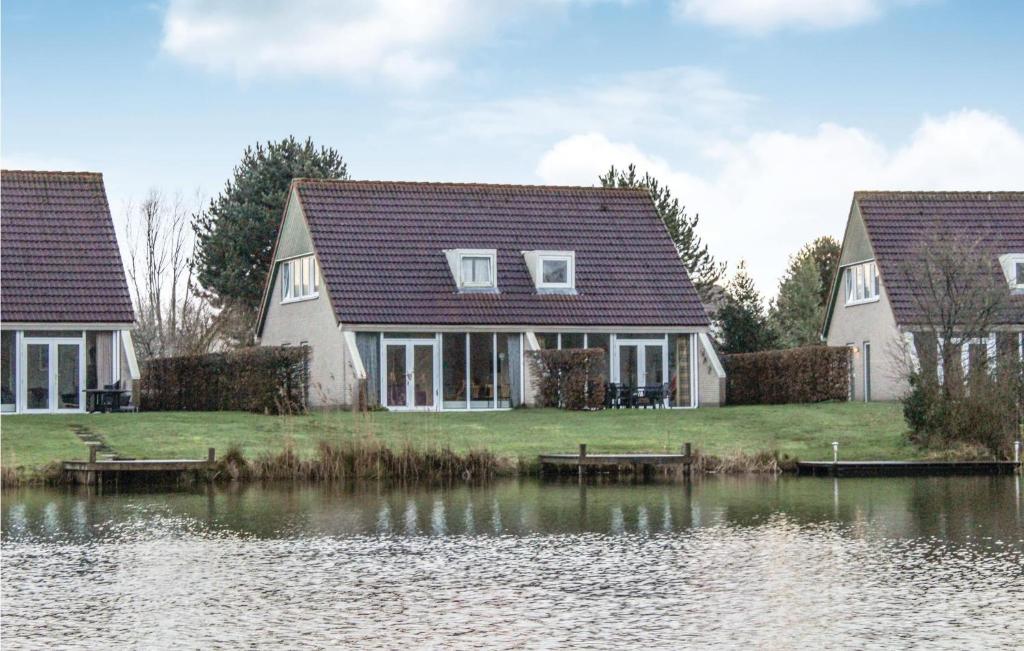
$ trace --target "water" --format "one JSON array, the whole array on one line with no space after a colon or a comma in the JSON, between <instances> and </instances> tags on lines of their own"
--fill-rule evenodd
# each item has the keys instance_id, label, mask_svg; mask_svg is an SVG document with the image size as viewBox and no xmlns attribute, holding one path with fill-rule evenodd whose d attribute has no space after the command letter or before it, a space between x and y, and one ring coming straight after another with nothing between
<instances>
[{"instance_id":1,"label":"water","mask_svg":"<svg viewBox=\"0 0 1024 651\"><path fill-rule=\"evenodd\" d=\"M95 496L87 491L26 490L4 493L0 517L2 536L2 632L4 648L162 648L263 647L315 648L644 647L650 649L749 647L1021 648L1024 644L1024 511L1019 477L923 479L711 478L683 484L581 486L512 480L480 488L408 489L323 486L222 487L186 492Z\"/></svg>"}]
</instances>

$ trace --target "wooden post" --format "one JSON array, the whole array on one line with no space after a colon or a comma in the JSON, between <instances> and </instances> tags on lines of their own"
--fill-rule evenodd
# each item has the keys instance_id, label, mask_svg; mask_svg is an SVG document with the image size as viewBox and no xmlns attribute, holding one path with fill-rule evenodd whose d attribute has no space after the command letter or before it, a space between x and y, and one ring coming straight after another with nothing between
<instances>
[{"instance_id":1,"label":"wooden post","mask_svg":"<svg viewBox=\"0 0 1024 651\"><path fill-rule=\"evenodd\" d=\"M580 479L582 479L584 475L584 462L587 455L587 444L581 443L579 446L579 465L578 474Z\"/></svg>"},{"instance_id":2,"label":"wooden post","mask_svg":"<svg viewBox=\"0 0 1024 651\"><path fill-rule=\"evenodd\" d=\"M691 443L687 442L688 443L684 443L682 452L689 462L691 455L692 448Z\"/></svg>"},{"instance_id":3,"label":"wooden post","mask_svg":"<svg viewBox=\"0 0 1024 651\"><path fill-rule=\"evenodd\" d=\"M89 451L89 463L95 463L97 460L97 449L100 443L92 442L88 442L87 444Z\"/></svg>"},{"instance_id":4,"label":"wooden post","mask_svg":"<svg viewBox=\"0 0 1024 651\"><path fill-rule=\"evenodd\" d=\"M208 453L207 462L211 465L215 463L215 448L212 447L208 448Z\"/></svg>"}]
</instances>

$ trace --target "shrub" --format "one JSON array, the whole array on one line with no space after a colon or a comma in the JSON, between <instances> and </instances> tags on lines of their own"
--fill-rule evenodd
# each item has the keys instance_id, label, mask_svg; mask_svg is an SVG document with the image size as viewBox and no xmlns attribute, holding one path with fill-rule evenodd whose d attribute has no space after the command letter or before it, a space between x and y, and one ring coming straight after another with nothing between
<instances>
[{"instance_id":1,"label":"shrub","mask_svg":"<svg viewBox=\"0 0 1024 651\"><path fill-rule=\"evenodd\" d=\"M904 416L911 431L911 439L916 443L926 447L947 449L982 446L995 456L1008 456L1019 427L1020 376L1012 370L1000 373L972 373L960 390L946 391L933 379L927 379L917 373L910 376L910 389L902 399Z\"/></svg>"},{"instance_id":2,"label":"shrub","mask_svg":"<svg viewBox=\"0 0 1024 651\"><path fill-rule=\"evenodd\" d=\"M808 403L833 400L846 401L849 395L849 350L845 347L810 346L783 350L726 355L723 360L727 376L726 402L732 404L763 404Z\"/></svg>"},{"instance_id":3,"label":"shrub","mask_svg":"<svg viewBox=\"0 0 1024 651\"><path fill-rule=\"evenodd\" d=\"M570 410L599 409L603 407L605 391L605 353L601 348L584 349L541 350L527 353L533 375L537 385L538 403L542 406L555 406Z\"/></svg>"},{"instance_id":4,"label":"shrub","mask_svg":"<svg viewBox=\"0 0 1024 651\"><path fill-rule=\"evenodd\" d=\"M140 409L154 411L207 411L238 410L268 413L291 413L306 410L308 387L308 349L304 347L256 347L223 353L151 359L144 364L140 384Z\"/></svg>"}]
</instances>

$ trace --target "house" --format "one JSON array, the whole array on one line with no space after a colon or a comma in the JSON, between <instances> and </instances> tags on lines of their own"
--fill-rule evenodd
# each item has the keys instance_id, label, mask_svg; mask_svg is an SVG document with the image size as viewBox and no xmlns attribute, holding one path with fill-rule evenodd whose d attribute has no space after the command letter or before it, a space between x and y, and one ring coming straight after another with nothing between
<instances>
[{"instance_id":1,"label":"house","mask_svg":"<svg viewBox=\"0 0 1024 651\"><path fill-rule=\"evenodd\" d=\"M533 382L524 353L543 348L593 347L607 350L607 378L630 386L667 384L667 406L720 405L724 391L724 372L707 336L709 320L647 192L641 190L597 188L401 182L297 180L293 182L277 238L256 333L261 345L304 345L310 347L311 406L351 405L363 380L368 401L395 410L499 410L534 403Z\"/></svg>"},{"instance_id":2,"label":"house","mask_svg":"<svg viewBox=\"0 0 1024 651\"><path fill-rule=\"evenodd\" d=\"M995 359L996 350L1020 351L1020 334L1024 327L1024 192L857 192L854 196L846 228L839 265L823 327L823 336L829 346L848 346L852 353L851 376L852 400L898 400L907 390L902 350L917 358L927 351L917 350L922 341L914 334L922 325L921 305L927 295L911 273L913 259L920 254L921 247L942 238L962 238L999 265L1011 295L1008 307L998 320L987 340L971 344L963 353L962 364L967 367L973 354Z\"/></svg>"},{"instance_id":3,"label":"house","mask_svg":"<svg viewBox=\"0 0 1024 651\"><path fill-rule=\"evenodd\" d=\"M139 376L131 339L134 314L101 173L92 173L3 170L0 174L0 330L2 334L2 413L84 412L86 405L85 390L120 381L125 389Z\"/></svg>"}]
</instances>

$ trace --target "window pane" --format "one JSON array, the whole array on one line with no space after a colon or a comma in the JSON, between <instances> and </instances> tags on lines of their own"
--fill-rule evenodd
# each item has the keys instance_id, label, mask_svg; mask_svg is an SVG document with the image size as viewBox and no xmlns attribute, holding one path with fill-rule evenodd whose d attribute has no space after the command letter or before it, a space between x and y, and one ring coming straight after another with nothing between
<instances>
[{"instance_id":1,"label":"window pane","mask_svg":"<svg viewBox=\"0 0 1024 651\"><path fill-rule=\"evenodd\" d=\"M856 300L861 300L865 297L864 286L864 271L863 266L856 266L856 292L855 296Z\"/></svg>"},{"instance_id":2,"label":"window pane","mask_svg":"<svg viewBox=\"0 0 1024 651\"><path fill-rule=\"evenodd\" d=\"M644 382L645 386L660 385L663 383L663 353L662 346L658 345L648 345L644 347L645 349L645 375Z\"/></svg>"},{"instance_id":3,"label":"window pane","mask_svg":"<svg viewBox=\"0 0 1024 651\"><path fill-rule=\"evenodd\" d=\"M310 290L309 265L309 258L303 258L298 261L301 277L301 296L305 296L311 293Z\"/></svg>"},{"instance_id":4,"label":"window pane","mask_svg":"<svg viewBox=\"0 0 1024 651\"><path fill-rule=\"evenodd\" d=\"M296 298L301 296L301 280L298 268L297 261L293 260L288 263L290 267L290 273L292 277L292 297Z\"/></svg>"},{"instance_id":5,"label":"window pane","mask_svg":"<svg viewBox=\"0 0 1024 651\"><path fill-rule=\"evenodd\" d=\"M14 331L3 331L0 335L0 411L9 412L16 410L15 388L16 384L16 360L15 351L16 337Z\"/></svg>"},{"instance_id":6,"label":"window pane","mask_svg":"<svg viewBox=\"0 0 1024 651\"><path fill-rule=\"evenodd\" d=\"M288 298L291 296L291 283L290 264L286 262L281 264L282 284L282 298Z\"/></svg>"},{"instance_id":7,"label":"window pane","mask_svg":"<svg viewBox=\"0 0 1024 651\"><path fill-rule=\"evenodd\" d=\"M544 350L547 349L557 349L558 345L557 340L557 333L546 333L536 332L535 335L539 345L540 349Z\"/></svg>"},{"instance_id":8,"label":"window pane","mask_svg":"<svg viewBox=\"0 0 1024 651\"><path fill-rule=\"evenodd\" d=\"M434 380L433 353L434 345L413 345L414 364L413 385L414 395L414 405L418 407L430 407L434 405Z\"/></svg>"},{"instance_id":9,"label":"window pane","mask_svg":"<svg viewBox=\"0 0 1024 651\"><path fill-rule=\"evenodd\" d=\"M442 364L443 386L443 405L445 409L463 409L467 408L466 397L466 335L462 333L445 333L443 337L443 357Z\"/></svg>"},{"instance_id":10,"label":"window pane","mask_svg":"<svg viewBox=\"0 0 1024 651\"><path fill-rule=\"evenodd\" d=\"M80 405L81 396L80 391L79 356L80 344L58 344L57 348L58 366L58 409L77 409Z\"/></svg>"},{"instance_id":11,"label":"window pane","mask_svg":"<svg viewBox=\"0 0 1024 651\"><path fill-rule=\"evenodd\" d=\"M628 345L618 347L619 355L619 382L626 387L633 387L637 386L638 376L637 345Z\"/></svg>"},{"instance_id":12,"label":"window pane","mask_svg":"<svg viewBox=\"0 0 1024 651\"><path fill-rule=\"evenodd\" d=\"M313 291L318 293L320 282L320 273L318 261L313 257Z\"/></svg>"},{"instance_id":13,"label":"window pane","mask_svg":"<svg viewBox=\"0 0 1024 651\"><path fill-rule=\"evenodd\" d=\"M462 269L461 271L463 284L469 284L473 283L473 260L469 257L464 257L461 259Z\"/></svg>"},{"instance_id":14,"label":"window pane","mask_svg":"<svg viewBox=\"0 0 1024 651\"><path fill-rule=\"evenodd\" d=\"M488 408L493 407L494 392L493 363L493 335L489 333L471 333L470 338L470 384L471 408Z\"/></svg>"},{"instance_id":15,"label":"window pane","mask_svg":"<svg viewBox=\"0 0 1024 651\"><path fill-rule=\"evenodd\" d=\"M474 261L474 282L482 284L490 284L491 280L490 267L490 258L476 258Z\"/></svg>"},{"instance_id":16,"label":"window pane","mask_svg":"<svg viewBox=\"0 0 1024 651\"><path fill-rule=\"evenodd\" d=\"M546 284L568 284L568 262L565 260L542 260L542 282Z\"/></svg>"},{"instance_id":17,"label":"window pane","mask_svg":"<svg viewBox=\"0 0 1024 651\"><path fill-rule=\"evenodd\" d=\"M846 287L846 299L848 303L854 301L854 290L853 269L848 267L845 271Z\"/></svg>"},{"instance_id":18,"label":"window pane","mask_svg":"<svg viewBox=\"0 0 1024 651\"><path fill-rule=\"evenodd\" d=\"M513 355L518 349L518 334L512 334L498 333L497 338L497 377L498 381L497 390L497 407L502 408L508 408L512 406L512 365L519 363L517 358L513 360Z\"/></svg>"},{"instance_id":19,"label":"window pane","mask_svg":"<svg viewBox=\"0 0 1024 651\"><path fill-rule=\"evenodd\" d=\"M1015 284L1024 284L1024 263L1016 263L1015 268Z\"/></svg>"},{"instance_id":20,"label":"window pane","mask_svg":"<svg viewBox=\"0 0 1024 651\"><path fill-rule=\"evenodd\" d=\"M878 272L877 263L871 263L871 271L873 282L872 288L872 292L871 296L874 298L879 296L879 277Z\"/></svg>"},{"instance_id":21,"label":"window pane","mask_svg":"<svg viewBox=\"0 0 1024 651\"><path fill-rule=\"evenodd\" d=\"M670 375L669 398L671 406L682 407L691 406L690 380L690 335L681 334L679 335L670 335L669 346L669 361Z\"/></svg>"},{"instance_id":22,"label":"window pane","mask_svg":"<svg viewBox=\"0 0 1024 651\"><path fill-rule=\"evenodd\" d=\"M50 365L48 344L27 344L26 349L26 359L27 371L26 375L27 397L27 409L49 409L49 377Z\"/></svg>"},{"instance_id":23,"label":"window pane","mask_svg":"<svg viewBox=\"0 0 1024 651\"><path fill-rule=\"evenodd\" d=\"M583 348L584 342L584 338L582 333L562 333L561 338L561 349L579 348Z\"/></svg>"},{"instance_id":24,"label":"window pane","mask_svg":"<svg viewBox=\"0 0 1024 651\"><path fill-rule=\"evenodd\" d=\"M386 388L387 406L406 406L407 402L406 385L406 345L386 345L386 363L387 367Z\"/></svg>"}]
</instances>

